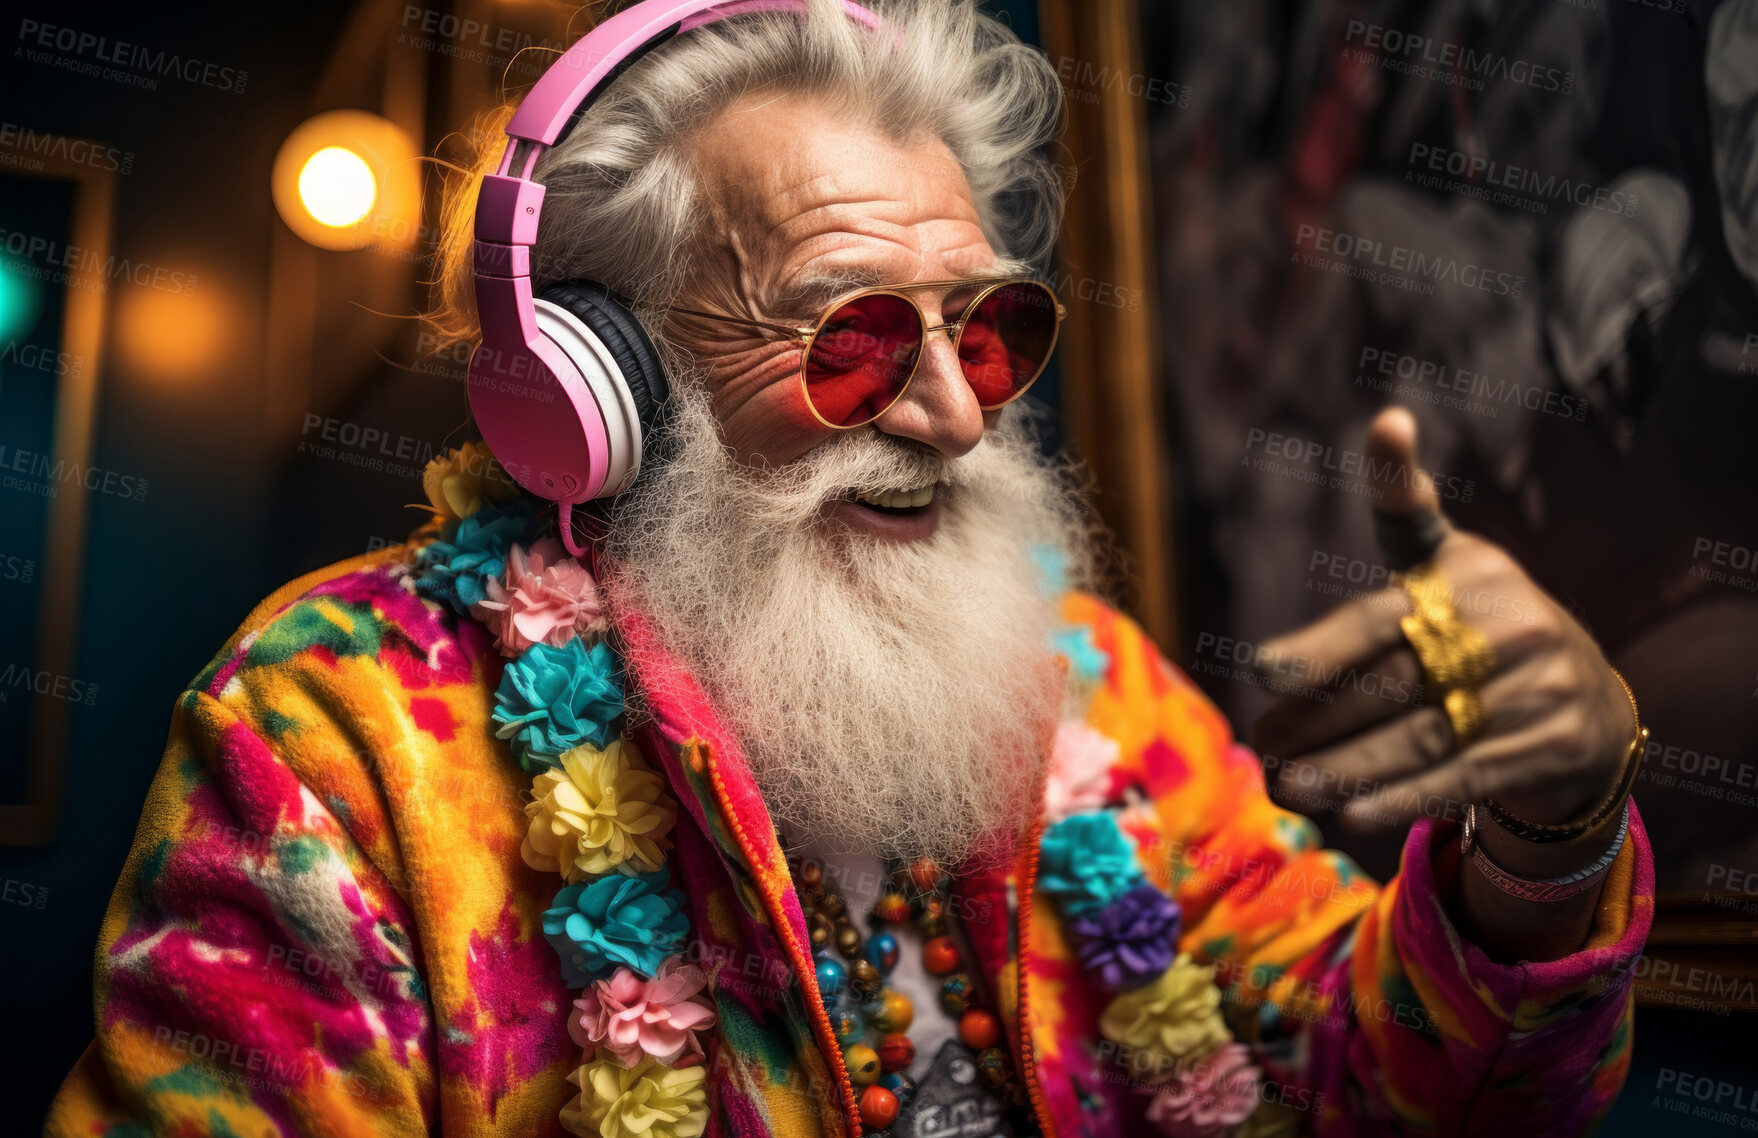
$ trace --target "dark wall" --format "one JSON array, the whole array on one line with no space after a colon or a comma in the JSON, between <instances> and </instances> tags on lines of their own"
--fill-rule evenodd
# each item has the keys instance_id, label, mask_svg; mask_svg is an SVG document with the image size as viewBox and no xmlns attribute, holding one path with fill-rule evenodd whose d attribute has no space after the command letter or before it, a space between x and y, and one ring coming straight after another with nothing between
<instances>
[{"instance_id":1,"label":"dark wall","mask_svg":"<svg viewBox=\"0 0 1758 1138\"><path fill-rule=\"evenodd\" d=\"M262 464L242 464L210 430L192 436L187 416L146 382L101 362L92 467L128 476L140 497L89 491L87 553L79 572L80 614L74 674L94 695L70 707L62 821L54 841L38 849L0 849L0 970L9 978L2 995L9 1057L0 1065L1 1131L27 1133L91 1034L91 963L99 921L130 841L166 732L173 699L263 593L325 555L316 549L291 562L268 556L270 537L294 522L264 511ZM293 6L200 6L98 3L13 5L5 24L17 44L32 44L44 24L213 62L249 75L242 92L161 77L154 91L69 70L82 57L49 49L61 65L10 57L0 72L0 106L9 128L98 140L130 155L127 172L118 172L112 246L118 255L185 269L193 262L163 235L206 226L249 235L222 262L240 296L262 291L273 212L266 199L268 161L283 134L303 115L305 97L345 11L339 3L320 1ZM0 369L0 445L23 441L22 402L43 376ZM7 492L7 545L33 541ZM114 280L108 298L114 313L141 286ZM235 383L252 384L251 359L239 352Z\"/></svg>"}]
</instances>

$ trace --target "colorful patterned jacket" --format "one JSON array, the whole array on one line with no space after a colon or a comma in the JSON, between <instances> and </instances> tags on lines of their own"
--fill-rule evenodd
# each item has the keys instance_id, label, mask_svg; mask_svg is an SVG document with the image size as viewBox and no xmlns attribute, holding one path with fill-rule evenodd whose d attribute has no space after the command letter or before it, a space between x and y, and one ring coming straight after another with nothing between
<instances>
[{"instance_id":1,"label":"colorful patterned jacket","mask_svg":"<svg viewBox=\"0 0 1758 1138\"><path fill-rule=\"evenodd\" d=\"M51 1135L555 1135L577 1053L563 1024L570 995L538 924L557 882L520 859L527 779L491 729L492 696L505 664L482 627L413 594L391 550L302 577L265 601L177 703L169 742L101 932L96 975L96 1038L63 1085L47 1124ZM1650 928L1653 888L1649 846L1638 819L1608 880L1587 947L1551 964L1495 965L1454 930L1442 900L1459 867L1451 825L1420 822L1408 838L1401 875L1381 887L1317 842L1313 826L1268 801L1259 764L1200 693L1124 618L1090 597L1065 599L1076 666L1094 669L1085 721L1120 745L1111 787L1150 876L1183 906L1182 949L1217 966L1231 1026L1270 1074L1262 1096L1287 1134L1581 1134L1612 1104L1630 1060L1630 969ZM720 1019L709 1061L710 1135L858 1135L851 1087L813 980L805 927L781 851L744 761L692 680L671 663L638 619L624 617L617 632L639 708L625 730L669 780L682 806L673 857ZM1000 1006L1019 1073L1046 1134L1140 1134L1143 1096L1130 1088L1127 1059L1100 1045L1095 1020L1107 997L1089 987L1034 876L1036 843L1029 834L1012 869L959 883L957 901L984 985Z\"/></svg>"}]
</instances>

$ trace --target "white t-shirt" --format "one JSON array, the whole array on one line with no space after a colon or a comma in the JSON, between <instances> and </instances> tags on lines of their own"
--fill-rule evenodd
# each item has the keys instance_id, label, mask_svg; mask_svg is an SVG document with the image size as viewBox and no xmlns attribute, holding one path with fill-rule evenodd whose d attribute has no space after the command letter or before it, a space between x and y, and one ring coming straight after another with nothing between
<instances>
[{"instance_id":1,"label":"white t-shirt","mask_svg":"<svg viewBox=\"0 0 1758 1138\"><path fill-rule=\"evenodd\" d=\"M909 999L915 1011L907 1035L915 1045L915 1057L906 1074L919 1081L945 1041L957 1036L957 1022L941 1009L939 997L942 977L927 972L921 955L924 939L914 921L883 927L898 939L900 952L896 967L883 982ZM848 919L868 938L877 931L868 920L872 907L891 882L878 856L825 854L817 847L808 847L802 854L802 860L816 860L823 866L826 889L840 893L846 902ZM841 962L841 956L832 950L833 956Z\"/></svg>"}]
</instances>

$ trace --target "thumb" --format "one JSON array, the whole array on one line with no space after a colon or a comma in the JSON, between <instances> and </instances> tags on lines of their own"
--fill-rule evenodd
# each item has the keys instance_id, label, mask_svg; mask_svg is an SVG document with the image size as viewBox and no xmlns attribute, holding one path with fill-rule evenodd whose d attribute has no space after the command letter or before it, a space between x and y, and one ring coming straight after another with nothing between
<instances>
[{"instance_id":1,"label":"thumb","mask_svg":"<svg viewBox=\"0 0 1758 1138\"><path fill-rule=\"evenodd\" d=\"M1450 529L1440 509L1440 500L1432 476L1418 465L1418 424L1408 408L1391 405L1379 412L1369 426L1366 448L1370 478L1377 491L1374 518L1375 539L1392 570L1404 571L1431 559Z\"/></svg>"}]
</instances>

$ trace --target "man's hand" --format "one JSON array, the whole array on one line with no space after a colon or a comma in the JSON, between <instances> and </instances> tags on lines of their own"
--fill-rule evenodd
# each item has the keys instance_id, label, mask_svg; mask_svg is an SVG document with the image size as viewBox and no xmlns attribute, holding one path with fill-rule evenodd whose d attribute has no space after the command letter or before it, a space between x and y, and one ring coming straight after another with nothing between
<instances>
[{"instance_id":1,"label":"man's hand","mask_svg":"<svg viewBox=\"0 0 1758 1138\"><path fill-rule=\"evenodd\" d=\"M1590 635L1497 546L1440 520L1442 538L1431 562L1445 577L1460 621L1484 634L1494 653L1493 672L1480 689L1485 721L1478 736L1461 749L1435 692L1403 701L1385 692L1420 693L1421 668L1398 623L1412 605L1396 585L1341 606L1319 621L1265 645L1258 665L1281 677L1334 677L1331 703L1303 693L1285 698L1260 718L1253 741L1261 753L1281 761L1278 791L1320 795L1320 805L1342 808L1345 822L1363 830L1405 825L1425 813L1457 818L1465 804L1493 796L1514 815L1538 823L1560 822L1586 813L1610 791L1626 757L1637 726L1625 691ZM1388 407L1371 424L1367 448L1383 511L1420 521L1420 511L1441 512L1433 481L1417 464L1415 420L1405 409ZM1403 682L1347 683L1351 670Z\"/></svg>"}]
</instances>

